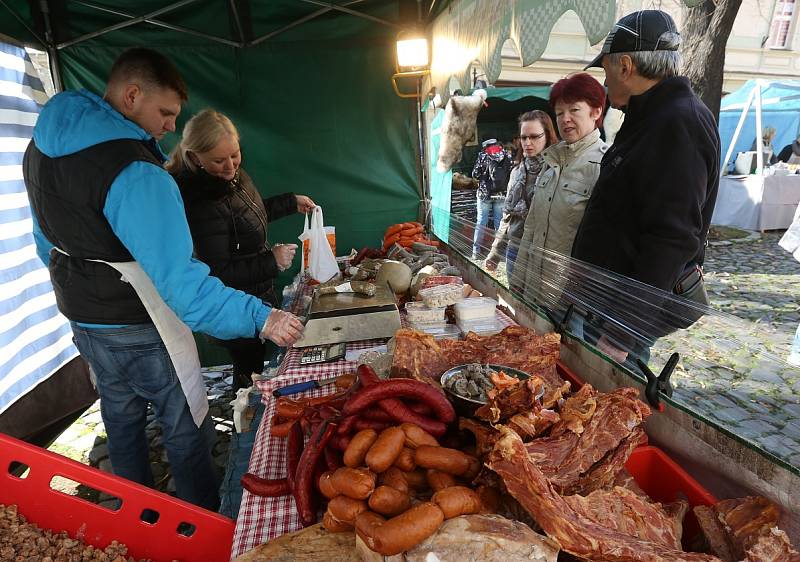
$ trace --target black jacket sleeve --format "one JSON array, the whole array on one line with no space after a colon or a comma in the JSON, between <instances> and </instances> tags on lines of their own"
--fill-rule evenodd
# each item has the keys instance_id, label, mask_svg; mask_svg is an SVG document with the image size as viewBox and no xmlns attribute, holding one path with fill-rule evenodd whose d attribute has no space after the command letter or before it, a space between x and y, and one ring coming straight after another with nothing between
<instances>
[{"instance_id":1,"label":"black jacket sleeve","mask_svg":"<svg viewBox=\"0 0 800 562\"><path fill-rule=\"evenodd\" d=\"M267 213L268 220L271 222L290 215L297 212L297 201L294 193L289 192L279 195L263 199L263 203Z\"/></svg>"},{"instance_id":2,"label":"black jacket sleeve","mask_svg":"<svg viewBox=\"0 0 800 562\"><path fill-rule=\"evenodd\" d=\"M264 281L275 279L280 273L275 258L271 251L267 250L266 252L253 256L241 259L232 258L223 260L212 260L208 262L212 275L217 276L224 284L237 288L243 288L250 285L254 285Z\"/></svg>"}]
</instances>

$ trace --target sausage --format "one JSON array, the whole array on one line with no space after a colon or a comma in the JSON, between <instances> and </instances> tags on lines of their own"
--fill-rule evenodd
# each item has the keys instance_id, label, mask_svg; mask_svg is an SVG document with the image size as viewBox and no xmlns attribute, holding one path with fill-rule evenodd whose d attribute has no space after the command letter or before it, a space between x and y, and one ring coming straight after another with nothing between
<instances>
[{"instance_id":1,"label":"sausage","mask_svg":"<svg viewBox=\"0 0 800 562\"><path fill-rule=\"evenodd\" d=\"M449 519L455 516L479 513L482 508L481 500L477 493L471 489L464 486L454 486L446 488L435 493L431 499L443 512L445 519Z\"/></svg>"},{"instance_id":2,"label":"sausage","mask_svg":"<svg viewBox=\"0 0 800 562\"><path fill-rule=\"evenodd\" d=\"M338 520L333 517L329 511L326 511L323 517L322 524L324 528L330 532L335 532L333 533L352 531L353 527L352 525Z\"/></svg>"},{"instance_id":3,"label":"sausage","mask_svg":"<svg viewBox=\"0 0 800 562\"><path fill-rule=\"evenodd\" d=\"M404 432L406 437L405 446L415 449L421 445L438 446L439 444L434 437L413 423L403 423L400 427Z\"/></svg>"},{"instance_id":4,"label":"sausage","mask_svg":"<svg viewBox=\"0 0 800 562\"><path fill-rule=\"evenodd\" d=\"M287 475L288 486L293 490L298 464L303 450L304 440L301 424L295 420L289 430L287 437L286 455Z\"/></svg>"},{"instance_id":5,"label":"sausage","mask_svg":"<svg viewBox=\"0 0 800 562\"><path fill-rule=\"evenodd\" d=\"M368 408L361 412L360 417L363 419L372 420L380 422L386 422L390 423L394 421L394 420L391 416L378 406L373 406Z\"/></svg>"},{"instance_id":6,"label":"sausage","mask_svg":"<svg viewBox=\"0 0 800 562\"><path fill-rule=\"evenodd\" d=\"M434 469L428 469L426 474L428 486L435 492L439 492L441 490L458 485L456 479L450 474Z\"/></svg>"},{"instance_id":7,"label":"sausage","mask_svg":"<svg viewBox=\"0 0 800 562\"><path fill-rule=\"evenodd\" d=\"M292 419L285 421L276 414L271 418L270 425L270 435L274 437L287 437L290 429L296 420Z\"/></svg>"},{"instance_id":8,"label":"sausage","mask_svg":"<svg viewBox=\"0 0 800 562\"><path fill-rule=\"evenodd\" d=\"M386 429L392 425L391 422L384 422L378 421L371 419L366 419L360 416L356 416L356 420L353 426L356 431L361 431L365 429L372 429L376 431L376 432L380 432Z\"/></svg>"},{"instance_id":9,"label":"sausage","mask_svg":"<svg viewBox=\"0 0 800 562\"><path fill-rule=\"evenodd\" d=\"M469 459L470 465L466 472L462 474L462 478L468 482L470 482L476 478L480 472L483 466L479 459L473 456L467 455Z\"/></svg>"},{"instance_id":10,"label":"sausage","mask_svg":"<svg viewBox=\"0 0 800 562\"><path fill-rule=\"evenodd\" d=\"M501 497L499 491L495 488L486 485L482 485L477 488L476 492L481 500L482 509L481 513L494 513L498 511L501 501Z\"/></svg>"},{"instance_id":11,"label":"sausage","mask_svg":"<svg viewBox=\"0 0 800 562\"><path fill-rule=\"evenodd\" d=\"M416 464L414 460L414 450L407 447L403 447L400 453L395 461L393 465L406 472L414 470L416 468Z\"/></svg>"},{"instance_id":12,"label":"sausage","mask_svg":"<svg viewBox=\"0 0 800 562\"><path fill-rule=\"evenodd\" d=\"M388 469L396 460L402 451L405 440L405 433L398 427L391 427L382 431L377 438L366 454L365 461L368 467L375 473L381 473Z\"/></svg>"},{"instance_id":13,"label":"sausage","mask_svg":"<svg viewBox=\"0 0 800 562\"><path fill-rule=\"evenodd\" d=\"M341 422L337 430L337 435L350 435L353 429L355 423L359 416L353 416L345 417Z\"/></svg>"},{"instance_id":14,"label":"sausage","mask_svg":"<svg viewBox=\"0 0 800 562\"><path fill-rule=\"evenodd\" d=\"M385 521L378 515L372 512L364 512L356 519L356 531L370 549L385 556L392 556L412 548L436 532L444 519L444 515L439 507L429 502L416 505L403 513Z\"/></svg>"},{"instance_id":15,"label":"sausage","mask_svg":"<svg viewBox=\"0 0 800 562\"><path fill-rule=\"evenodd\" d=\"M341 434L337 434L332 438L330 442L330 446L337 450L344 452L347 448L351 440L350 435Z\"/></svg>"},{"instance_id":16,"label":"sausage","mask_svg":"<svg viewBox=\"0 0 800 562\"><path fill-rule=\"evenodd\" d=\"M296 419L301 417L306 406L304 402L294 400L286 398L281 398L276 401L275 413L279 418L286 419Z\"/></svg>"},{"instance_id":17,"label":"sausage","mask_svg":"<svg viewBox=\"0 0 800 562\"><path fill-rule=\"evenodd\" d=\"M406 401L405 403L409 409L421 415L426 416L432 416L432 410L426 405L422 403L415 401Z\"/></svg>"},{"instance_id":18,"label":"sausage","mask_svg":"<svg viewBox=\"0 0 800 562\"><path fill-rule=\"evenodd\" d=\"M331 471L327 471L321 475L318 481L318 486L322 495L329 499L332 499L339 495L338 491L333 485L331 479L333 472Z\"/></svg>"},{"instance_id":19,"label":"sausage","mask_svg":"<svg viewBox=\"0 0 800 562\"><path fill-rule=\"evenodd\" d=\"M418 466L425 468L432 468L455 475L461 475L468 471L472 464L473 458L457 450L443 447L433 447L424 445L417 448L415 452L415 460Z\"/></svg>"},{"instance_id":20,"label":"sausage","mask_svg":"<svg viewBox=\"0 0 800 562\"><path fill-rule=\"evenodd\" d=\"M337 376L334 382L336 388L341 389L346 389L350 388L356 379L355 373L347 373Z\"/></svg>"},{"instance_id":21,"label":"sausage","mask_svg":"<svg viewBox=\"0 0 800 562\"><path fill-rule=\"evenodd\" d=\"M368 509L366 501L362 500L356 500L343 495L339 495L329 501L328 510L335 519L342 522L353 524L357 516Z\"/></svg>"},{"instance_id":22,"label":"sausage","mask_svg":"<svg viewBox=\"0 0 800 562\"><path fill-rule=\"evenodd\" d=\"M324 450L324 457L326 468L330 471L334 471L339 468L343 466L342 452L330 446L326 446Z\"/></svg>"},{"instance_id":23,"label":"sausage","mask_svg":"<svg viewBox=\"0 0 800 562\"><path fill-rule=\"evenodd\" d=\"M286 478L276 479L265 479L257 476L251 473L245 473L241 478L240 482L243 488L255 495L266 497L278 497L287 495L291 493L291 489Z\"/></svg>"},{"instance_id":24,"label":"sausage","mask_svg":"<svg viewBox=\"0 0 800 562\"><path fill-rule=\"evenodd\" d=\"M376 476L371 470L342 467L333 473L331 479L331 483L338 492L351 498L363 500L367 498L375 488Z\"/></svg>"},{"instance_id":25,"label":"sausage","mask_svg":"<svg viewBox=\"0 0 800 562\"><path fill-rule=\"evenodd\" d=\"M380 475L380 481L382 485L391 487L403 493L408 494L409 492L409 486L403 472L397 467L393 466Z\"/></svg>"},{"instance_id":26,"label":"sausage","mask_svg":"<svg viewBox=\"0 0 800 562\"><path fill-rule=\"evenodd\" d=\"M378 433L372 429L365 429L357 433L351 440L344 454L344 465L351 468L361 467L364 463L364 459L371 446L374 444L378 437Z\"/></svg>"},{"instance_id":27,"label":"sausage","mask_svg":"<svg viewBox=\"0 0 800 562\"><path fill-rule=\"evenodd\" d=\"M445 423L451 423L455 418L455 411L443 392L428 384L411 379L402 379L398 378L380 382L365 388L345 403L342 413L346 415L351 415L359 412L374 403L389 398L405 397L421 401L430 407L438 419Z\"/></svg>"},{"instance_id":28,"label":"sausage","mask_svg":"<svg viewBox=\"0 0 800 562\"><path fill-rule=\"evenodd\" d=\"M404 402L388 395L378 402L378 406L395 421L401 423L408 422L416 424L423 428L430 433L436 435L443 435L446 431L446 426L442 422L428 417L412 410ZM361 364L357 369L357 375L361 384L365 389L391 381L382 381L370 366ZM423 383L418 383L428 388L426 391L434 395L442 393ZM448 400L441 395L448 408L453 409ZM366 406L371 408L371 404Z\"/></svg>"},{"instance_id":29,"label":"sausage","mask_svg":"<svg viewBox=\"0 0 800 562\"><path fill-rule=\"evenodd\" d=\"M402 473L410 488L416 490L424 490L428 486L426 474L424 470L417 468L416 470Z\"/></svg>"},{"instance_id":30,"label":"sausage","mask_svg":"<svg viewBox=\"0 0 800 562\"><path fill-rule=\"evenodd\" d=\"M411 504L409 495L387 485L383 485L376 488L370 497L368 504L370 509L382 515L391 517L399 514L410 508Z\"/></svg>"},{"instance_id":31,"label":"sausage","mask_svg":"<svg viewBox=\"0 0 800 562\"><path fill-rule=\"evenodd\" d=\"M318 428L313 433L300 458L297 473L295 477L295 486L293 493L298 513L304 527L312 525L316 522L317 512L314 502L313 490L315 481L318 485L318 480L313 478L324 449L336 430L336 423L326 421L320 424Z\"/></svg>"}]
</instances>

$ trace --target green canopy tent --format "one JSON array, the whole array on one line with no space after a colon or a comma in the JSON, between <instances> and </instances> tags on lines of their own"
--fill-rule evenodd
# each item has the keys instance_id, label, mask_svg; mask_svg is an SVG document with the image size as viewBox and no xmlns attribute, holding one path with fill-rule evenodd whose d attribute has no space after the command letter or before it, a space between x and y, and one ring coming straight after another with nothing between
<instances>
[{"instance_id":1,"label":"green canopy tent","mask_svg":"<svg viewBox=\"0 0 800 562\"><path fill-rule=\"evenodd\" d=\"M228 114L240 130L245 167L265 196L289 191L310 195L325 211L326 224L337 226L337 249L340 254L365 245L378 245L387 224L416 219L422 194L419 178L415 101L396 97L389 78L395 70L395 41L399 30L415 22L418 14L415 0L350 1L336 7L314 0L272 0L266 3L235 0L184 0L168 5L158 1L85 2L81 0L44 1L4 0L0 4L0 36L49 52L54 81L65 89L85 88L100 94L113 61L126 47L147 46L157 49L175 62L189 85L190 98L178 121L179 131L188 117L207 106ZM295 242L303 227L300 215L270 225L270 242ZM225 361L224 354L209 353L212 348L201 344L204 365ZM168 151L179 136L170 135L161 146ZM281 278L285 283L297 271L296 267Z\"/></svg>"}]
</instances>

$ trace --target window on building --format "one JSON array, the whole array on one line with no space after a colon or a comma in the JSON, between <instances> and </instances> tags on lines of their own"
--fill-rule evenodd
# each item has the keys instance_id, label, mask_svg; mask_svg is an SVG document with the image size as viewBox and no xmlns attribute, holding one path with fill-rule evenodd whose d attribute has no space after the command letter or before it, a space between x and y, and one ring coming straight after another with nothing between
<instances>
[{"instance_id":1,"label":"window on building","mask_svg":"<svg viewBox=\"0 0 800 562\"><path fill-rule=\"evenodd\" d=\"M767 43L768 48L782 49L791 47L791 34L793 26L793 22L796 11L796 0L777 0Z\"/></svg>"}]
</instances>

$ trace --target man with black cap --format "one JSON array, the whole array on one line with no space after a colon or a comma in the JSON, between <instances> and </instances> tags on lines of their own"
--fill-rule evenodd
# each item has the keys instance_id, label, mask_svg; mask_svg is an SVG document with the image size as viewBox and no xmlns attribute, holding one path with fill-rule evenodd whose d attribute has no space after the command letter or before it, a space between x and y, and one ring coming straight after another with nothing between
<instances>
[{"instance_id":1,"label":"man with black cap","mask_svg":"<svg viewBox=\"0 0 800 562\"><path fill-rule=\"evenodd\" d=\"M706 296L702 284L702 266L707 235L718 189L720 150L718 130L714 116L693 92L687 79L680 76L680 36L673 20L667 13L657 10L643 10L627 15L618 21L607 38L599 55L587 67L601 67L605 70L609 101L612 106L625 111L625 119L612 146L604 156L599 177L575 239L572 253L573 257L655 287L700 301ZM603 336L597 344L617 360L623 360L631 348L617 338L613 345ZM674 330L644 319L648 324L634 327L635 331L655 338ZM645 348L639 356L650 355Z\"/></svg>"}]
</instances>

